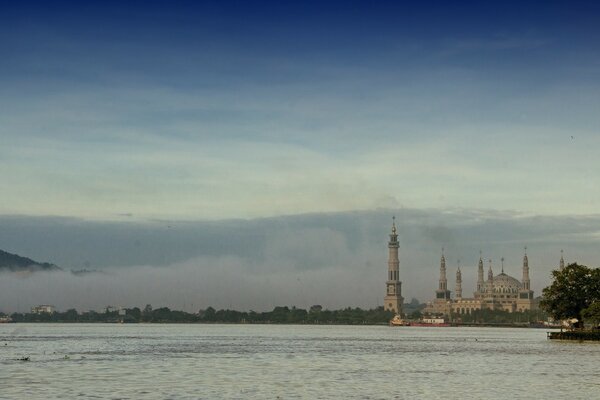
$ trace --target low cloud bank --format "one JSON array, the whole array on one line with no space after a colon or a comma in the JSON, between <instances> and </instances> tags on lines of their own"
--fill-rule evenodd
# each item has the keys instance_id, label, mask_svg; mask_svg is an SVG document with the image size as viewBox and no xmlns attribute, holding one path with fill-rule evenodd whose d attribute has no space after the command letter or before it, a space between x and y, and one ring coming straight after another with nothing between
<instances>
[{"instance_id":1,"label":"low cloud bank","mask_svg":"<svg viewBox=\"0 0 600 400\"><path fill-rule=\"evenodd\" d=\"M39 304L52 304L62 311L72 307L81 311L100 310L107 305L142 308L148 303L156 307L163 306L193 312L208 307L263 311L272 309L275 305L290 305L307 308L314 304L321 304L330 308L353 306L376 305L381 291L381 283L377 271L369 270L348 273L348 267L332 267L320 270L276 269L272 266L269 273L252 273L246 261L236 257L199 258L166 267L143 266L124 268L106 268L100 272L77 275L67 272L41 272L25 275L5 273L0 275L0 311L28 311L31 306Z\"/></svg>"},{"instance_id":2,"label":"low cloud bank","mask_svg":"<svg viewBox=\"0 0 600 400\"><path fill-rule=\"evenodd\" d=\"M468 294L475 286L477 260L481 249L484 259L493 259L494 272L500 272L500 258L505 257L505 272L520 279L523 247L528 246L532 285L537 294L549 283L551 270L558 265L560 250L564 249L566 262L576 261L593 267L599 264L600 216L528 216L517 213L482 210L420 210L402 209L323 214L312 214L251 220L233 220L210 222L156 221L141 223L94 222L65 218L0 216L0 248L39 260L52 262L66 269L94 269L102 272L76 276L68 272L37 273L28 275L0 274L0 309L23 311L36 304L51 303L62 309L74 307L79 310L98 309L107 305L143 307L147 303L192 311L207 307L268 310L277 305L295 305L304 308L316 303L331 308L351 306L374 307L382 302L387 266L387 243L392 215L396 215L400 244L401 279L405 298L417 297L421 302L431 299L437 284L441 248L445 247L449 285L453 289L455 271L459 261L463 272L463 291Z\"/></svg>"}]
</instances>

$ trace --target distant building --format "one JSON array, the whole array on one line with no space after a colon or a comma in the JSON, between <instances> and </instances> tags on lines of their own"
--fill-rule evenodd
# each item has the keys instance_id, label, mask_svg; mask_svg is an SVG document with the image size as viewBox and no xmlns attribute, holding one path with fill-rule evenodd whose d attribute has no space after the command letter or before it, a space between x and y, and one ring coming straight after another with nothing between
<instances>
[{"instance_id":1,"label":"distant building","mask_svg":"<svg viewBox=\"0 0 600 400\"><path fill-rule=\"evenodd\" d=\"M498 310L504 310L510 312L520 312L538 309L538 305L531 287L529 272L528 256L525 248L523 260L521 281L505 273L503 259L502 260L502 272L494 277L491 262L489 266L487 280L484 280L484 272L483 261L480 254L478 265L478 272L477 287L472 297L463 297L462 280L462 273L459 266L456 272L456 284L454 294L449 290L446 273L446 261L442 250L438 287L435 291L435 298L429 302L423 312L430 314L440 314L449 316L453 314L470 314L474 311L483 309ZM388 247L388 271L384 301L384 309L402 315L403 299L401 290L402 283L399 278L399 245L397 231L394 217ZM560 269L564 269L564 261L561 249Z\"/></svg>"},{"instance_id":2,"label":"distant building","mask_svg":"<svg viewBox=\"0 0 600 400\"><path fill-rule=\"evenodd\" d=\"M478 266L478 276L476 289L472 297L466 298L462 296L462 273L459 266L456 273L456 279L455 294L453 298L447 287L446 270L446 261L442 251L439 280L434 300L430 301L424 311L427 313L448 315L452 314L470 314L474 311L483 309L498 310L504 310L510 312L519 312L537 309L537 303L534 299L534 293L530 287L528 257L526 251L523 258L522 273L522 281L504 273L504 267L502 259L502 272L494 277L491 260L489 266L487 280L484 281L484 272L483 261L480 255Z\"/></svg>"},{"instance_id":3,"label":"distant building","mask_svg":"<svg viewBox=\"0 0 600 400\"><path fill-rule=\"evenodd\" d=\"M52 305L39 305L31 308L31 314L45 314L43 313L51 314L55 313L55 307Z\"/></svg>"},{"instance_id":4,"label":"distant building","mask_svg":"<svg viewBox=\"0 0 600 400\"><path fill-rule=\"evenodd\" d=\"M126 313L126 309L122 307L118 306L106 306L105 308L105 312L108 313L116 313L121 316L125 315Z\"/></svg>"},{"instance_id":5,"label":"distant building","mask_svg":"<svg viewBox=\"0 0 600 400\"><path fill-rule=\"evenodd\" d=\"M104 312L108 314L119 311L119 307L111 306L107 306L104 308Z\"/></svg>"},{"instance_id":6,"label":"distant building","mask_svg":"<svg viewBox=\"0 0 600 400\"><path fill-rule=\"evenodd\" d=\"M401 287L402 283L399 279L399 258L398 253L399 245L397 232L395 224L395 218L394 216L390 238L388 245L388 275L386 285L386 294L384 298L384 309L396 313L394 314L402 315L403 298L401 292Z\"/></svg>"}]
</instances>

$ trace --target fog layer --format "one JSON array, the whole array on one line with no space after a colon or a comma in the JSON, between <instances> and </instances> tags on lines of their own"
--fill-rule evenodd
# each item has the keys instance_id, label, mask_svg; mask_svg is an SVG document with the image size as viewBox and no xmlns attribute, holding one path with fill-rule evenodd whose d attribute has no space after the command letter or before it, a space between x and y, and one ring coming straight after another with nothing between
<instances>
[{"instance_id":1,"label":"fog layer","mask_svg":"<svg viewBox=\"0 0 600 400\"><path fill-rule=\"evenodd\" d=\"M533 216L485 210L427 210L403 209L302 215L250 220L117 222L97 222L68 218L0 216L0 249L61 266L66 271L25 275L0 273L0 311L28 310L32 305L50 303L62 310L73 307L80 310L99 309L107 305L130 307L149 304L193 311L206 307L267 310L277 305L295 305L303 308L317 303L329 308L352 306L374 307L382 303L387 267L387 244L392 215L396 215L400 245L401 277L405 299L430 300L436 288L441 248L445 248L450 289L454 288L454 272L459 262L463 273L463 292L470 293L474 287L480 249L485 259L492 259L495 272L500 273L500 258L505 257L505 272L520 279L524 246L528 246L532 285L537 294L549 283L550 271L558 265L560 250L564 249L567 262L576 261L593 266L597 265L600 234L600 216L555 217ZM72 275L71 270L96 270L90 274Z\"/></svg>"}]
</instances>

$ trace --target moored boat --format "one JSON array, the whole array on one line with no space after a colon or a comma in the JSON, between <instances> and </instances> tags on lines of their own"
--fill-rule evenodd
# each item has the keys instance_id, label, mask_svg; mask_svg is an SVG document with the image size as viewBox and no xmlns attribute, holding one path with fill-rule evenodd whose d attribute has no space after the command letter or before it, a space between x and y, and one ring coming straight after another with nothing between
<instances>
[{"instance_id":1,"label":"moored boat","mask_svg":"<svg viewBox=\"0 0 600 400\"><path fill-rule=\"evenodd\" d=\"M389 322L390 326L409 326L409 323L401 319L400 315L396 314Z\"/></svg>"},{"instance_id":2,"label":"moored boat","mask_svg":"<svg viewBox=\"0 0 600 400\"><path fill-rule=\"evenodd\" d=\"M424 318L420 320L415 322L410 322L410 326L436 327L448 327L451 325L447 322L446 322L444 318Z\"/></svg>"}]
</instances>

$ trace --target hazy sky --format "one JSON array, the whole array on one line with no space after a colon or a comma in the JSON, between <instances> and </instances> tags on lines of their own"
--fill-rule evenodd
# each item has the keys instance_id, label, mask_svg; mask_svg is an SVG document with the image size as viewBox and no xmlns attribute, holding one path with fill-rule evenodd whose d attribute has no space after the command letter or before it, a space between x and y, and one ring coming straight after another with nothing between
<instances>
[{"instance_id":1,"label":"hazy sky","mask_svg":"<svg viewBox=\"0 0 600 400\"><path fill-rule=\"evenodd\" d=\"M3 4L0 16L0 167L2 172L0 214L75 216L102 220L132 214L137 218L216 219L404 206L511 209L538 214L597 213L600 197L599 172L600 36L598 2L486 2L407 4L392 2L111 2Z\"/></svg>"},{"instance_id":2,"label":"hazy sky","mask_svg":"<svg viewBox=\"0 0 600 400\"><path fill-rule=\"evenodd\" d=\"M308 303L331 294L330 304L373 304L380 295L385 274L385 244L391 214L427 215L426 222L401 232L406 275L413 279L406 292L423 300L444 244L455 258L474 265L480 248L493 259L505 256L518 267L524 245L531 245L546 279L562 248L570 244L572 258L597 263L600 193L600 47L599 2L430 2L426 3L329 1L301 2L221 1L35 2L0 4L0 217L0 248L67 267L114 267L194 269L206 274L210 265L220 265L212 279L201 278L210 292L217 276L258 271L273 282L302 281L295 269L310 265L312 295L296 293ZM234 291L257 307L298 299L283 291L264 295L263 280L226 287L212 301L226 307ZM463 220L446 220L448 213L472 221L471 216L502 216L502 234L491 224L474 225L461 237ZM350 286L365 279L364 292L333 289L324 283L350 263L354 266L343 279ZM242 251L226 243L242 229L248 239L257 225L261 239L241 240ZM289 225L283 233L271 227L290 223L283 215L331 223ZM365 225L370 226L357 245L347 227ZM431 242L421 232L429 228L448 236ZM327 215L344 215L345 229ZM419 265L432 269L419 275L411 270ZM360 268L368 261L373 269L366 273ZM173 305L187 302L171 296ZM523 220L530 225L521 235ZM483 235L486 243L472 244Z\"/></svg>"}]
</instances>

